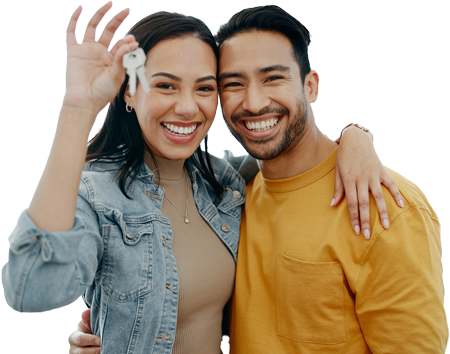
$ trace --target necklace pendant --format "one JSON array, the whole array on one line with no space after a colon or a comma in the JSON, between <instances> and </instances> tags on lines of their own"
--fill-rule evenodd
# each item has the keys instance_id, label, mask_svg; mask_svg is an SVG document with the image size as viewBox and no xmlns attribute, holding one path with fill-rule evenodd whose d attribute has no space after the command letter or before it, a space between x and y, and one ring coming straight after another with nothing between
<instances>
[{"instance_id":1,"label":"necklace pendant","mask_svg":"<svg viewBox=\"0 0 450 354\"><path fill-rule=\"evenodd\" d=\"M187 225L189 222L189 220L186 216L184 220Z\"/></svg>"}]
</instances>

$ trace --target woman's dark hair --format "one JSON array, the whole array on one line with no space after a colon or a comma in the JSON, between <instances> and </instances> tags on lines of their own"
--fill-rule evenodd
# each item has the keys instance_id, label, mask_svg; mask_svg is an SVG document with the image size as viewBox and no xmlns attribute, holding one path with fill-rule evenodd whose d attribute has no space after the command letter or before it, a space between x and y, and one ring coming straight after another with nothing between
<instances>
[{"instance_id":1,"label":"woman's dark hair","mask_svg":"<svg viewBox=\"0 0 450 354\"><path fill-rule=\"evenodd\" d=\"M216 36L219 47L228 39L236 35L257 30L270 32L279 33L287 37L290 41L292 45L295 58L299 65L302 82L304 83L306 75L311 71L308 55L308 47L310 43L310 33L299 21L278 6L272 5L263 6L245 9L233 15L227 23L221 26Z\"/></svg>"},{"instance_id":2,"label":"woman's dark hair","mask_svg":"<svg viewBox=\"0 0 450 354\"><path fill-rule=\"evenodd\" d=\"M126 180L131 177L130 184L134 181L140 168L144 162L144 153L145 149L154 157L144 139L134 110L130 113L126 112L126 105L124 98L128 82L128 75L116 96L110 104L104 124L100 131L89 143L86 160L96 162L100 159L104 162L114 163L123 162L118 171L120 188L125 197L130 198L126 192ZM190 35L203 41L211 47L218 61L219 55L217 45L213 36L209 29L203 22L196 18L175 13L158 12L143 19L133 26L128 33L134 35L140 46L146 54L160 41ZM199 146L189 159L196 166L219 196L223 191L223 186L219 184L214 175L209 155L207 151L207 135L204 140L205 144L205 153Z\"/></svg>"}]
</instances>

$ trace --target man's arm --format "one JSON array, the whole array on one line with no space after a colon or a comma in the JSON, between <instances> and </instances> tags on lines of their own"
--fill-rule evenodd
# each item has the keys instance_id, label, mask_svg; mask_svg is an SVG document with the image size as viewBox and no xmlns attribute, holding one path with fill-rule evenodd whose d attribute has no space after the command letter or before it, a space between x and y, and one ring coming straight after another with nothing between
<instances>
[{"instance_id":1,"label":"man's arm","mask_svg":"<svg viewBox=\"0 0 450 354\"><path fill-rule=\"evenodd\" d=\"M375 238L364 262L354 290L356 295L356 312L367 343L373 353L400 353L417 354L430 353L437 354L445 352L448 336L448 330L443 303L444 293L442 274L440 236L440 228L437 217L425 207L407 205L404 211L393 220L389 229L380 232Z\"/></svg>"},{"instance_id":2,"label":"man's arm","mask_svg":"<svg viewBox=\"0 0 450 354\"><path fill-rule=\"evenodd\" d=\"M90 324L90 310L88 309L82 313L82 319L78 325L78 329L69 336L70 349L69 354L100 354L101 350L100 346L101 342L100 337L93 335Z\"/></svg>"}]
</instances>

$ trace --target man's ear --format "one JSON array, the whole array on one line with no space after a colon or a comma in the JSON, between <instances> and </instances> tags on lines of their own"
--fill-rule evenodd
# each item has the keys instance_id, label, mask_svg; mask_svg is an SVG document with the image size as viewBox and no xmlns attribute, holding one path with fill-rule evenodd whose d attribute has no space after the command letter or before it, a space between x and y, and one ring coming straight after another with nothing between
<instances>
[{"instance_id":1,"label":"man's ear","mask_svg":"<svg viewBox=\"0 0 450 354\"><path fill-rule=\"evenodd\" d=\"M317 100L318 94L319 77L317 72L313 70L311 70L306 76L304 85L305 87L306 95L310 104Z\"/></svg>"}]
</instances>

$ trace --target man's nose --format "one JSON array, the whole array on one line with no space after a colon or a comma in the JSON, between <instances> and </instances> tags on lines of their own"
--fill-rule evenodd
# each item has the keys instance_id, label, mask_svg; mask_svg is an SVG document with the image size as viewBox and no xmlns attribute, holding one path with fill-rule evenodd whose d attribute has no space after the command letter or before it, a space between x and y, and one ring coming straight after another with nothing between
<instances>
[{"instance_id":1,"label":"man's nose","mask_svg":"<svg viewBox=\"0 0 450 354\"><path fill-rule=\"evenodd\" d=\"M180 115L188 119L193 117L197 114L199 110L198 105L193 95L186 93L182 93L179 97L174 110L177 115Z\"/></svg>"},{"instance_id":2,"label":"man's nose","mask_svg":"<svg viewBox=\"0 0 450 354\"><path fill-rule=\"evenodd\" d=\"M270 98L266 95L262 87L258 85L250 85L247 90L242 104L242 108L255 114L267 107L270 106L271 102Z\"/></svg>"}]
</instances>

